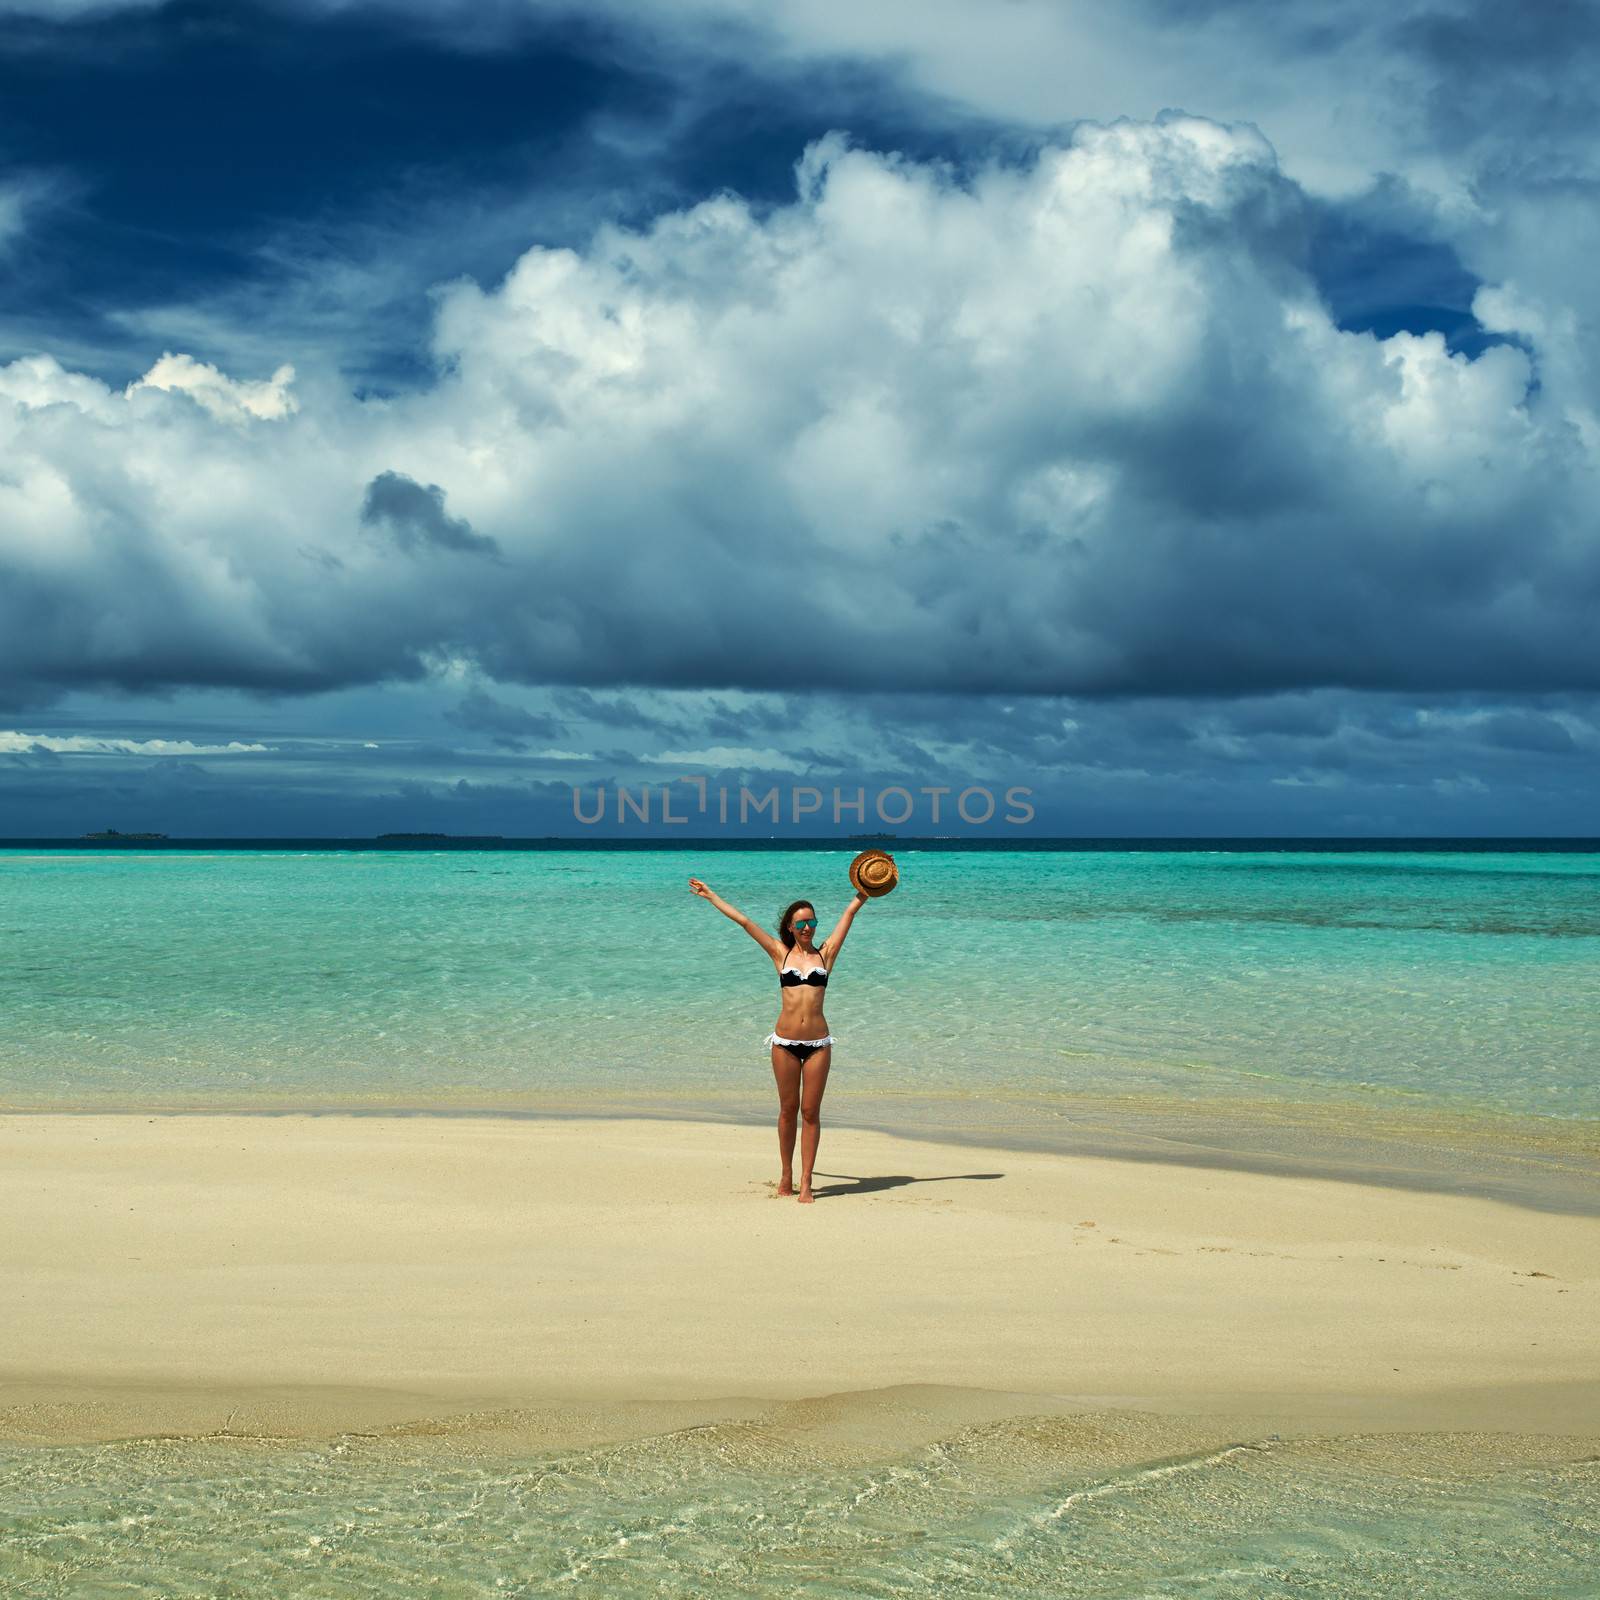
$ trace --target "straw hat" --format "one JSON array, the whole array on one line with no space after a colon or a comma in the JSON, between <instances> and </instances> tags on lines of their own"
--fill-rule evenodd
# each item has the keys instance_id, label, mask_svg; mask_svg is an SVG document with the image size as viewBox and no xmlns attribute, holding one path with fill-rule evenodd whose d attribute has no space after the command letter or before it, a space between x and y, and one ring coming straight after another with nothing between
<instances>
[{"instance_id":1,"label":"straw hat","mask_svg":"<svg viewBox=\"0 0 1600 1600\"><path fill-rule=\"evenodd\" d=\"M849 869L850 881L857 891L871 898L885 895L894 889L898 880L897 868L891 856L882 850L868 848L854 858Z\"/></svg>"}]
</instances>

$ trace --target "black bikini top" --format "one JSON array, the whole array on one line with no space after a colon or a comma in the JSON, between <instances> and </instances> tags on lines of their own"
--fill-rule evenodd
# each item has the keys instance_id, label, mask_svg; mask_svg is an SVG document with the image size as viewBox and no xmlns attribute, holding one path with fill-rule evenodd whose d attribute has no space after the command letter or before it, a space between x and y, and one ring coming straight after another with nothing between
<instances>
[{"instance_id":1,"label":"black bikini top","mask_svg":"<svg viewBox=\"0 0 1600 1600\"><path fill-rule=\"evenodd\" d=\"M829 975L825 967L820 966L803 973L787 966L787 957L785 964L780 970L780 985L784 987L807 986L822 988L827 985Z\"/></svg>"}]
</instances>

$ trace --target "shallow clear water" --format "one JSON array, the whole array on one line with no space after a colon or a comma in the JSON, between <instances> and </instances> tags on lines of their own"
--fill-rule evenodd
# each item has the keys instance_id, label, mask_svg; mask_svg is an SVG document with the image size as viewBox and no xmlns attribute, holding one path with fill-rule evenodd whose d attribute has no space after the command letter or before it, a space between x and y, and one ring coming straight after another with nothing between
<instances>
[{"instance_id":1,"label":"shallow clear water","mask_svg":"<svg viewBox=\"0 0 1600 1600\"><path fill-rule=\"evenodd\" d=\"M110 1104L524 1104L585 1096L599 1105L644 1094L750 1097L764 1110L770 1070L762 1038L778 1017L778 987L766 957L741 930L686 890L691 872L764 924L797 894L816 895L823 935L850 895L847 850L696 855L680 851L306 853L0 852L1 1103L16 1107ZM901 852L902 887L860 913L827 996L837 1084L848 1093L1049 1096L1360 1097L1372 1102L1551 1119L1600 1118L1600 857L1592 855Z\"/></svg>"},{"instance_id":2,"label":"shallow clear water","mask_svg":"<svg viewBox=\"0 0 1600 1600\"><path fill-rule=\"evenodd\" d=\"M115 1595L194 1597L441 1595L769 1596L1174 1597L1233 1600L1288 1594L1356 1600L1497 1600L1594 1596L1600 1561L1600 1464L1576 1443L1486 1435L1213 1438L1178 1448L1158 1418L1038 1418L983 1424L887 1459L842 1465L754 1422L702 1427L603 1448L475 1461L407 1443L350 1438L321 1445L157 1440L51 1449L0 1448L0 1591L78 1600Z\"/></svg>"}]
</instances>

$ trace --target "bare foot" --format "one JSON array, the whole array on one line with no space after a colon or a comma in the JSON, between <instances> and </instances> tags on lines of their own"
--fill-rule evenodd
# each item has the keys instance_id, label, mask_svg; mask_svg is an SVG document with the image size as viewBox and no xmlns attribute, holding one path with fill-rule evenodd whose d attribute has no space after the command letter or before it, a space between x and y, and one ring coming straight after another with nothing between
<instances>
[{"instance_id":1,"label":"bare foot","mask_svg":"<svg viewBox=\"0 0 1600 1600\"><path fill-rule=\"evenodd\" d=\"M779 1182L775 1190L775 1197L788 1197L794 1194L792 1178L784 1177Z\"/></svg>"},{"instance_id":2,"label":"bare foot","mask_svg":"<svg viewBox=\"0 0 1600 1600\"><path fill-rule=\"evenodd\" d=\"M804 1186L801 1190L797 1198L799 1203L814 1203L814 1196L809 1186Z\"/></svg>"}]
</instances>

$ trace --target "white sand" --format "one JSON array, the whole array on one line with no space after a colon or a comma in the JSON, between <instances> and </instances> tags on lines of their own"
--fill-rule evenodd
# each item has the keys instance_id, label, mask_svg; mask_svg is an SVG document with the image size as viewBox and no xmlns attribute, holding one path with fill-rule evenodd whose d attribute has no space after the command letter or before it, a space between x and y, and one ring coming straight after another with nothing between
<instances>
[{"instance_id":1,"label":"white sand","mask_svg":"<svg viewBox=\"0 0 1600 1600\"><path fill-rule=\"evenodd\" d=\"M6 1291L0 1333L0 1408L114 1396L151 1425L179 1412L174 1395L205 1396L197 1415L277 1393L324 1394L332 1411L358 1418L363 1398L422 1415L428 1405L784 1399L907 1384L949 1385L1177 1410L1232 1407L1318 1418L1586 1432L1600 1430L1600 1220L1542 1214L1489 1201L1324 1181L922 1143L825 1127L814 1206L771 1198L777 1151L772 1130L678 1123L470 1119L118 1115L0 1117L0 1255Z\"/></svg>"}]
</instances>

